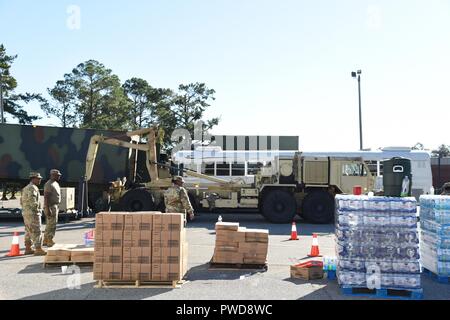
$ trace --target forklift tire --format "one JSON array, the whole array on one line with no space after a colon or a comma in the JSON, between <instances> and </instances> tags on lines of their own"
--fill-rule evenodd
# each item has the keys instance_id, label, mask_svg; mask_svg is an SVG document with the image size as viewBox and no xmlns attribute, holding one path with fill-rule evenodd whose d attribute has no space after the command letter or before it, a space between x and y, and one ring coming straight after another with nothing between
<instances>
[{"instance_id":1,"label":"forklift tire","mask_svg":"<svg viewBox=\"0 0 450 320\"><path fill-rule=\"evenodd\" d=\"M264 195L262 206L262 215L269 221L273 223L283 224L284 223L292 223L296 214L296 201L294 197L289 192L281 190L273 190L268 193Z\"/></svg>"},{"instance_id":2,"label":"forklift tire","mask_svg":"<svg viewBox=\"0 0 450 320\"><path fill-rule=\"evenodd\" d=\"M124 196L120 200L120 206L123 210L128 212L147 211L155 211L155 204L153 196L150 192L145 189L141 188L139 189L133 189L126 192Z\"/></svg>"},{"instance_id":3,"label":"forklift tire","mask_svg":"<svg viewBox=\"0 0 450 320\"><path fill-rule=\"evenodd\" d=\"M327 192L322 190L317 191L313 191L307 194L303 201L302 208L302 217L308 222L315 224L325 224L332 223L334 219L334 214L335 204L333 196Z\"/></svg>"}]
</instances>

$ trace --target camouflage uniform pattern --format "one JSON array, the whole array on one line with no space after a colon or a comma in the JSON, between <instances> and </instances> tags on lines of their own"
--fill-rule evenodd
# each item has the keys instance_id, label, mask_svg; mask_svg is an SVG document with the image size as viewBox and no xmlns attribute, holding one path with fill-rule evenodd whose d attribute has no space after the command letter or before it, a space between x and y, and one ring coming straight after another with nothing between
<instances>
[{"instance_id":1,"label":"camouflage uniform pattern","mask_svg":"<svg viewBox=\"0 0 450 320\"><path fill-rule=\"evenodd\" d=\"M85 173L86 156L91 136L98 134L110 136L120 136L120 140L125 133L118 131L64 128L9 124L0 124L0 180L11 182L21 180L28 180L29 171L49 172L52 168L59 168L64 174L60 183L78 183ZM102 144L99 148L90 183L97 184L102 184L114 181L119 177L128 176L129 158L128 149ZM123 139L129 142L129 138Z\"/></svg>"},{"instance_id":2,"label":"camouflage uniform pattern","mask_svg":"<svg viewBox=\"0 0 450 320\"><path fill-rule=\"evenodd\" d=\"M164 196L166 211L168 213L182 213L186 212L191 215L194 211L189 199L188 194L185 188L175 185L165 191Z\"/></svg>"},{"instance_id":3,"label":"camouflage uniform pattern","mask_svg":"<svg viewBox=\"0 0 450 320\"><path fill-rule=\"evenodd\" d=\"M39 198L40 196L39 190L37 186L30 182L22 191L21 198L22 213L24 221L25 227L25 244L34 244L35 248L40 248L42 243L41 226L41 218Z\"/></svg>"},{"instance_id":4,"label":"camouflage uniform pattern","mask_svg":"<svg viewBox=\"0 0 450 320\"><path fill-rule=\"evenodd\" d=\"M44 211L46 218L46 226L44 236L44 241L53 239L55 235L57 222L58 221L59 205L61 201L61 194L60 187L57 181L50 180L45 183L44 188L44 194L47 196L49 203L45 206Z\"/></svg>"}]
</instances>

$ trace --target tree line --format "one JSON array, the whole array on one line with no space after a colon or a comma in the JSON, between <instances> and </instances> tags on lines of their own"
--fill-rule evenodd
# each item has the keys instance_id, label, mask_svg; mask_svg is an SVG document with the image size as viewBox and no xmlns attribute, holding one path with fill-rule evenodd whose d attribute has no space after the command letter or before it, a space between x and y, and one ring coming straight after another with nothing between
<instances>
[{"instance_id":1,"label":"tree line","mask_svg":"<svg viewBox=\"0 0 450 320\"><path fill-rule=\"evenodd\" d=\"M78 64L71 72L67 73L51 87L47 89L46 95L39 93L16 93L17 81L10 73L10 69L18 55L8 55L3 43L0 47L0 72L4 101L4 111L21 124L30 124L41 117L34 115L29 115L24 109L24 105L34 101L38 103L47 116L56 116L62 127L119 130L133 130L157 125L163 134L163 144L170 145L169 137L172 131L177 128L184 128L193 133L195 121L203 120L206 131L219 123L219 118L203 119L204 113L215 99L215 90L207 87L205 83L198 83L180 84L177 90L153 87L145 79L134 77L122 83L117 75L99 61L89 60Z\"/></svg>"}]
</instances>

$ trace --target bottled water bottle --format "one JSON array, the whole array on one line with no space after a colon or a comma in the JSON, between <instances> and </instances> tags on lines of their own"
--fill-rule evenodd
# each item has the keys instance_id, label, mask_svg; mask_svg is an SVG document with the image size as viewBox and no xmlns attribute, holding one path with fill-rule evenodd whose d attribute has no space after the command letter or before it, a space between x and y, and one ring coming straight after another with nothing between
<instances>
[{"instance_id":1,"label":"bottled water bottle","mask_svg":"<svg viewBox=\"0 0 450 320\"><path fill-rule=\"evenodd\" d=\"M409 189L410 181L408 176L405 176L402 183L402 188L401 197L407 197L409 194Z\"/></svg>"},{"instance_id":2,"label":"bottled water bottle","mask_svg":"<svg viewBox=\"0 0 450 320\"><path fill-rule=\"evenodd\" d=\"M219 215L218 220L218 222L222 222L222 217L223 216Z\"/></svg>"}]
</instances>

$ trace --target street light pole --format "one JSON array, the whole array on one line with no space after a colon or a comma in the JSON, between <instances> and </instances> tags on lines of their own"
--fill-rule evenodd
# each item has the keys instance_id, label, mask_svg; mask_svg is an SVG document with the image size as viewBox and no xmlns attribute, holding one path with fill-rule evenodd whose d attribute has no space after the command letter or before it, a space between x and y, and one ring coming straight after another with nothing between
<instances>
[{"instance_id":1,"label":"street light pole","mask_svg":"<svg viewBox=\"0 0 450 320\"><path fill-rule=\"evenodd\" d=\"M2 75L2 71L0 68L0 123L3 124L4 122L4 117L3 100L3 92Z\"/></svg>"},{"instance_id":2,"label":"street light pole","mask_svg":"<svg viewBox=\"0 0 450 320\"><path fill-rule=\"evenodd\" d=\"M359 73L358 78L358 84L359 102L359 121L360 139L360 150L363 150L363 145L362 126L362 116L361 97L361 77Z\"/></svg>"},{"instance_id":3,"label":"street light pole","mask_svg":"<svg viewBox=\"0 0 450 320\"><path fill-rule=\"evenodd\" d=\"M363 144L362 125L362 116L361 97L361 70L356 71L358 72L352 72L352 76L353 78L357 78L358 82L358 86L359 104L359 124L360 142L360 150L363 150Z\"/></svg>"}]
</instances>

